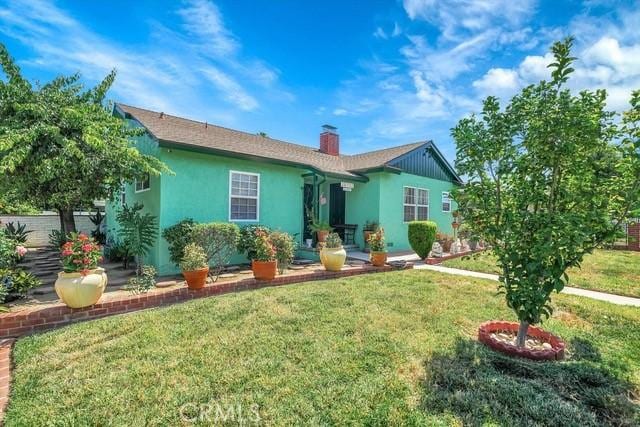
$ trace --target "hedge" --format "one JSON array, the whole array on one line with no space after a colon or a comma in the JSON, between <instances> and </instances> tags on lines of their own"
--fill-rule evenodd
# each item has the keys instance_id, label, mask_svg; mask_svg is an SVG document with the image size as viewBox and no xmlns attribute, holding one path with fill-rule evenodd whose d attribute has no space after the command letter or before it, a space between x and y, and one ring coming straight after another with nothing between
<instances>
[{"instance_id":1,"label":"hedge","mask_svg":"<svg viewBox=\"0 0 640 427\"><path fill-rule=\"evenodd\" d=\"M436 232L437 226L435 222L431 221L413 221L408 223L408 239L412 248L418 255L422 259L426 258L431 250L436 238Z\"/></svg>"}]
</instances>

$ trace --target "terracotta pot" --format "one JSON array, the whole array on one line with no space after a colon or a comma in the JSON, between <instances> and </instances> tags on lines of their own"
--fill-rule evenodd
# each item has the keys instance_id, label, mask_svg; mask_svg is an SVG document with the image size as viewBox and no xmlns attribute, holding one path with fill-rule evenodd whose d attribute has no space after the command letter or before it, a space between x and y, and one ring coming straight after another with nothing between
<instances>
[{"instance_id":1,"label":"terracotta pot","mask_svg":"<svg viewBox=\"0 0 640 427\"><path fill-rule=\"evenodd\" d=\"M205 286L209 271L209 267L204 268L192 271L181 271L187 283L188 288L194 290L203 288Z\"/></svg>"},{"instance_id":2,"label":"terracotta pot","mask_svg":"<svg viewBox=\"0 0 640 427\"><path fill-rule=\"evenodd\" d=\"M252 260L252 269L255 279L260 280L272 280L275 278L277 269L277 261L260 261Z\"/></svg>"},{"instance_id":3,"label":"terracotta pot","mask_svg":"<svg viewBox=\"0 0 640 427\"><path fill-rule=\"evenodd\" d=\"M534 360L560 360L564 359L565 342L558 337L535 326L528 326L527 335L538 339L551 345L550 349L537 350L524 347L522 348L516 346L499 340L491 336L494 333L500 331L509 331L517 334L519 328L519 324L514 322L498 321L489 321L480 325L478 332L478 338L480 342L497 351L513 356L523 357Z\"/></svg>"},{"instance_id":4,"label":"terracotta pot","mask_svg":"<svg viewBox=\"0 0 640 427\"><path fill-rule=\"evenodd\" d=\"M318 243L323 243L325 242L327 237L330 232L331 231L326 230L324 231L318 231L316 232L317 238Z\"/></svg>"},{"instance_id":5,"label":"terracotta pot","mask_svg":"<svg viewBox=\"0 0 640 427\"><path fill-rule=\"evenodd\" d=\"M387 260L387 252L373 251L371 252L370 253L370 260L373 266L380 267L384 266Z\"/></svg>"},{"instance_id":6,"label":"terracotta pot","mask_svg":"<svg viewBox=\"0 0 640 427\"><path fill-rule=\"evenodd\" d=\"M326 270L331 271L340 271L344 265L346 258L346 252L343 247L337 248L329 248L323 247L320 252L320 258L322 263Z\"/></svg>"},{"instance_id":7,"label":"terracotta pot","mask_svg":"<svg viewBox=\"0 0 640 427\"><path fill-rule=\"evenodd\" d=\"M63 303L72 308L81 308L91 306L98 302L106 287L108 279L104 269L99 267L89 271L89 274L83 276L81 273L70 273L60 272L55 283L55 289L56 293Z\"/></svg>"}]
</instances>

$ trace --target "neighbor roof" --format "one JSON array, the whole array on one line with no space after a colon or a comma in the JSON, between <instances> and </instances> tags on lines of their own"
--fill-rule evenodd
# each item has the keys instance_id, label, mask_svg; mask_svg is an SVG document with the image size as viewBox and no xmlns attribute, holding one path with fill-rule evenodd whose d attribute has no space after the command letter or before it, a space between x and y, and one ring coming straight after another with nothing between
<instances>
[{"instance_id":1,"label":"neighbor roof","mask_svg":"<svg viewBox=\"0 0 640 427\"><path fill-rule=\"evenodd\" d=\"M128 117L135 119L162 143L204 149L209 151L269 159L300 166L304 166L322 173L353 178L359 177L367 170L388 166L389 162L417 148L430 143L423 141L360 154L335 156L323 153L314 148L218 126L118 103L115 108Z\"/></svg>"}]
</instances>

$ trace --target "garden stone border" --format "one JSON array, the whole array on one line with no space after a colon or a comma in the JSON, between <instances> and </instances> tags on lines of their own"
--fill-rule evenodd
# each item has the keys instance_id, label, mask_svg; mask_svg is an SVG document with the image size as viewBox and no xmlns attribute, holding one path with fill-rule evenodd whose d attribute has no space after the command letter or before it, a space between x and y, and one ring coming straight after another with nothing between
<instances>
[{"instance_id":1,"label":"garden stone border","mask_svg":"<svg viewBox=\"0 0 640 427\"><path fill-rule=\"evenodd\" d=\"M540 350L524 348L518 347L493 338L490 334L504 330L518 333L519 324L514 322L500 321L490 321L481 324L478 330L478 340L492 349L511 356L516 356L538 361L547 360L560 360L564 359L566 346L563 340L556 336L536 326L529 326L527 335L534 337L551 344L552 348Z\"/></svg>"},{"instance_id":2,"label":"garden stone border","mask_svg":"<svg viewBox=\"0 0 640 427\"><path fill-rule=\"evenodd\" d=\"M0 339L0 425L2 425L2 421L4 417L5 410L8 402L11 378L11 352L15 339Z\"/></svg>"}]
</instances>

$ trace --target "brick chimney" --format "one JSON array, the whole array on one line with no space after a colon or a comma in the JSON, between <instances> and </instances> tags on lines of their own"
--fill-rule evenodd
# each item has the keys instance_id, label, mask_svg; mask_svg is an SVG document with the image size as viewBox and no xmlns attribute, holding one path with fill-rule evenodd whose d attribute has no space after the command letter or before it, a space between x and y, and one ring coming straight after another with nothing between
<instances>
[{"instance_id":1,"label":"brick chimney","mask_svg":"<svg viewBox=\"0 0 640 427\"><path fill-rule=\"evenodd\" d=\"M326 124L322 126L322 132L320 135L320 152L335 156L339 156L339 136L337 133L337 128Z\"/></svg>"}]
</instances>

